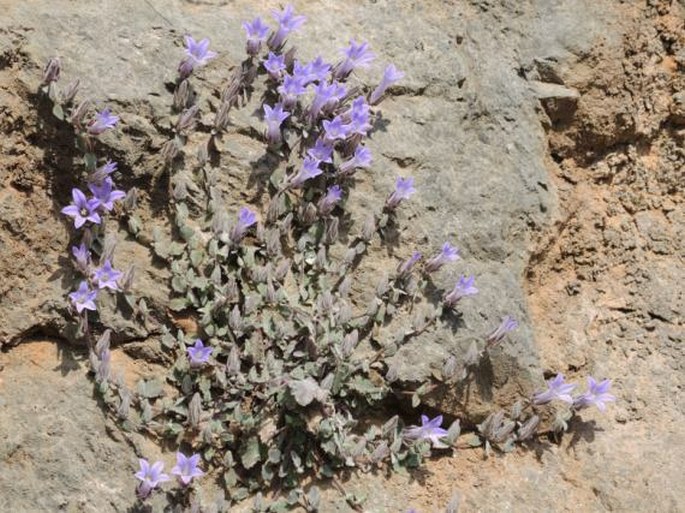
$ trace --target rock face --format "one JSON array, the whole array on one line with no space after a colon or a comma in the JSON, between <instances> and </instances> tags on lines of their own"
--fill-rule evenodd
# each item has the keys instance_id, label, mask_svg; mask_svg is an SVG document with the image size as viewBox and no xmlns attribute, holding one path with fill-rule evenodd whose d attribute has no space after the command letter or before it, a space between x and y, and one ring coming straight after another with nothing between
<instances>
[{"instance_id":1,"label":"rock face","mask_svg":"<svg viewBox=\"0 0 685 513\"><path fill-rule=\"evenodd\" d=\"M400 210L399 246L375 248L355 290L361 306L377 279L416 249L427 255L447 240L460 247L462 259L436 276L436 285L447 290L461 274L475 274L480 295L463 300L461 321L454 328L415 339L395 355L399 378L411 383L439 371L447 353L462 359L472 339L481 338L507 313L519 319L522 327L494 351L472 396L445 385L427 399L427 404L449 415L476 422L497 406L506 407L541 385L542 373L576 369L612 377L627 372L617 355L592 349L587 329L601 308L635 314L630 319L601 317L608 325L591 336L610 345L618 333L642 335L681 376L683 295L673 284L683 281L673 256L683 253L673 240L683 240L682 179L673 170L681 155L672 147L682 131L682 84L659 78L655 95L648 78L685 67L677 20L683 9L657 1L649 5L590 1L458 2L421 1L293 2L310 20L293 40L302 56L333 59L350 38L369 40L378 61L355 80L373 88L387 61L405 72L405 79L380 106L381 121L369 144L375 164L360 180L349 204L357 220L385 200L397 175L415 177L418 193ZM210 38L219 57L196 76L204 125L210 126L217 95L244 54L241 21L266 13L278 2L220 1L19 2L0 0L0 184L0 345L13 345L31 336L70 337L65 299L74 282L67 259L72 231L60 212L82 171L72 140L52 122L36 94L42 65L55 54L63 60L63 81L81 79L81 95L112 107L122 117L122 129L105 137L99 153L119 161L119 185L141 189L142 236L135 240L120 230L117 266L136 265L135 295L147 301L152 312L163 312L169 301L168 273L153 258L148 244L154 227L167 231L168 182L160 172L158 152L171 133L169 82L175 77L183 34ZM1 511L132 511L136 454L106 424L90 393L90 386L70 355L62 360L72 370L63 378L44 368L27 367L21 355L31 360L31 349L14 348L21 356L0 361L0 467ZM535 511L549 511L573 496L584 511L643 510L677 511L685 506L649 473L643 481L622 471L623 459L611 455L612 442L627 449L633 435L627 424L615 435L599 433L596 454L587 451L576 459L558 451L546 452L540 468L530 454L508 456L519 465L510 474L470 456L467 474L454 463L433 465L439 497L398 482L377 482L395 493L375 493L366 482L348 485L371 493L369 511L396 511L413 498L416 507L442 508L454 491L450 480L460 478L466 511L516 511L523 501ZM248 109L232 114L233 130L224 140L219 165L229 210L254 197L248 179L263 150L261 123ZM629 61L634 68L656 67L654 74L634 72L623 90L610 83L626 71L609 67L606 85L593 88L595 56L608 64L641 51L623 48L622 36L634 30L643 36L654 62ZM625 423L660 414L627 390L635 383L647 394L648 373L660 367L652 356L646 366L631 362L632 378L619 385L632 406L620 408L615 420ZM155 328L112 316L118 342L154 338ZM611 276L628 265L634 268L613 291L608 300L592 286L599 269ZM602 211L566 201L590 190L612 213L625 208L628 216L605 223ZM658 439L660 454L667 453L683 430L673 430ZM658 142L661 160L642 159L643 141ZM683 381L663 376L658 390L677 395ZM612 196L603 187L623 170L630 176ZM638 464L654 452L646 445L624 457ZM660 254L654 265L638 273L636 260ZM54 418L25 407L39 397L38 407L54 409ZM340 498L331 493L329 511L347 511ZM637 437L657 428L657 420L637 426ZM621 494L631 486L651 487L648 494ZM78 453L81 459L68 469L56 464ZM586 226L601 227L602 243L594 239ZM675 453L663 461L677 476ZM674 123L662 140L656 136L666 121ZM515 483L544 483L544 493ZM651 172L660 178L654 183L634 178ZM636 107L641 94L648 95L650 107ZM649 348L630 345L626 352L650 353ZM80 422L65 421L77 405ZM575 208L582 214L569 222L563 217ZM668 418L682 426L683 409ZM585 171L595 177L586 190ZM618 148L614 157L604 158L609 148ZM605 53L590 52L601 43Z\"/></svg>"}]
</instances>

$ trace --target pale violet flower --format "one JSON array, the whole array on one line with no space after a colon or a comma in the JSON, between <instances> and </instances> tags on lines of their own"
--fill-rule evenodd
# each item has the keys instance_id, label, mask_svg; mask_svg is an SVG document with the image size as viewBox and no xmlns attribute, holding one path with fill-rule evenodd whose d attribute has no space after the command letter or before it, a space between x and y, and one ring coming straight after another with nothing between
<instances>
[{"instance_id":1,"label":"pale violet flower","mask_svg":"<svg viewBox=\"0 0 685 513\"><path fill-rule=\"evenodd\" d=\"M404 429L403 433L403 437L408 440L416 441L421 440L429 440L433 448L449 448L449 445L445 444L441 439L447 436L448 432L447 430L441 427L443 420L442 414L432 419L425 415L421 415L421 426L410 426Z\"/></svg>"},{"instance_id":2,"label":"pale violet flower","mask_svg":"<svg viewBox=\"0 0 685 513\"><path fill-rule=\"evenodd\" d=\"M518 322L512 316L506 315L502 320L498 327L487 336L487 346L491 347L497 344L502 341L507 334L514 330L518 328Z\"/></svg>"},{"instance_id":3,"label":"pale violet flower","mask_svg":"<svg viewBox=\"0 0 685 513\"><path fill-rule=\"evenodd\" d=\"M371 164L372 158L371 151L367 148L361 145L356 148L352 157L340 165L340 172L343 174L351 174L356 168L368 168Z\"/></svg>"},{"instance_id":4,"label":"pale violet flower","mask_svg":"<svg viewBox=\"0 0 685 513\"><path fill-rule=\"evenodd\" d=\"M300 169L290 180L290 185L295 188L300 187L308 180L317 176L321 175L323 171L319 168L319 161L311 156L306 156Z\"/></svg>"},{"instance_id":5,"label":"pale violet flower","mask_svg":"<svg viewBox=\"0 0 685 513\"><path fill-rule=\"evenodd\" d=\"M209 61L218 55L214 52L209 50L210 39L205 38L198 42L190 35L184 36L186 58L179 64L179 73L182 79L188 77L193 70L197 67L205 65Z\"/></svg>"},{"instance_id":6,"label":"pale violet flower","mask_svg":"<svg viewBox=\"0 0 685 513\"><path fill-rule=\"evenodd\" d=\"M114 291L120 290L118 282L122 277L123 273L113 268L109 259L106 259L101 267L94 270L93 274L93 278L97 283L99 289L107 288Z\"/></svg>"},{"instance_id":7,"label":"pale violet flower","mask_svg":"<svg viewBox=\"0 0 685 513\"><path fill-rule=\"evenodd\" d=\"M341 80L346 78L351 72L357 68L363 68L368 67L375 57L375 56L371 51L367 42L357 43L352 39L349 46L341 51L345 59L338 65L334 71L335 78Z\"/></svg>"},{"instance_id":8,"label":"pale violet flower","mask_svg":"<svg viewBox=\"0 0 685 513\"><path fill-rule=\"evenodd\" d=\"M350 125L345 124L341 116L337 116L332 120L324 120L323 123L325 141L329 144L331 144L340 139L344 139L350 134Z\"/></svg>"},{"instance_id":9,"label":"pale violet flower","mask_svg":"<svg viewBox=\"0 0 685 513\"><path fill-rule=\"evenodd\" d=\"M95 300L97 296L97 291L91 289L86 281L82 281L77 290L69 294L69 298L79 314L86 310L96 311Z\"/></svg>"},{"instance_id":10,"label":"pale violet flower","mask_svg":"<svg viewBox=\"0 0 685 513\"><path fill-rule=\"evenodd\" d=\"M207 362L213 351L213 348L209 346L205 347L201 339L196 339L195 344L192 346L185 348L188 355L191 366L196 367L201 366Z\"/></svg>"},{"instance_id":11,"label":"pale violet flower","mask_svg":"<svg viewBox=\"0 0 685 513\"><path fill-rule=\"evenodd\" d=\"M425 268L426 272L436 272L444 265L459 259L459 250L448 242L445 242L442 247L440 252L427 261Z\"/></svg>"},{"instance_id":12,"label":"pale violet flower","mask_svg":"<svg viewBox=\"0 0 685 513\"><path fill-rule=\"evenodd\" d=\"M114 207L114 202L119 201L125 198L127 194L123 191L114 189L115 185L110 177L105 177L100 184L92 183L88 186L94 197L97 200L99 207L106 211L111 211Z\"/></svg>"},{"instance_id":13,"label":"pale violet flower","mask_svg":"<svg viewBox=\"0 0 685 513\"><path fill-rule=\"evenodd\" d=\"M386 201L386 208L393 209L399 205L401 201L405 200L411 197L416 191L414 187L414 179L411 177L406 178L398 177L396 181L396 188Z\"/></svg>"},{"instance_id":14,"label":"pale violet flower","mask_svg":"<svg viewBox=\"0 0 685 513\"><path fill-rule=\"evenodd\" d=\"M478 294L478 290L475 286L475 277L471 276L467 278L466 276L461 276L455 285L452 291L447 294L444 298L444 302L447 307L454 307L462 297Z\"/></svg>"},{"instance_id":15,"label":"pale violet flower","mask_svg":"<svg viewBox=\"0 0 685 513\"><path fill-rule=\"evenodd\" d=\"M176 453L177 464L172 468L171 473L177 476L183 485L186 486L190 483L193 478L198 478L204 475L204 473L198 466L201 457L200 454L194 454L190 456L186 456L180 452Z\"/></svg>"},{"instance_id":16,"label":"pale violet flower","mask_svg":"<svg viewBox=\"0 0 685 513\"><path fill-rule=\"evenodd\" d=\"M96 113L95 118L87 125L87 132L91 135L96 136L114 127L120 119L120 117L112 114L109 108L106 108L101 111Z\"/></svg>"},{"instance_id":17,"label":"pale violet flower","mask_svg":"<svg viewBox=\"0 0 685 513\"><path fill-rule=\"evenodd\" d=\"M234 243L238 243L245 235L245 234L250 227L257 223L257 218L256 214L246 207L241 207L238 216L238 222L232 230L230 238Z\"/></svg>"},{"instance_id":18,"label":"pale violet flower","mask_svg":"<svg viewBox=\"0 0 685 513\"><path fill-rule=\"evenodd\" d=\"M261 44L267 39L270 29L259 16L251 22L243 22L242 26L245 31L247 36L246 51L250 56L254 56L258 54L261 48Z\"/></svg>"},{"instance_id":19,"label":"pale violet flower","mask_svg":"<svg viewBox=\"0 0 685 513\"><path fill-rule=\"evenodd\" d=\"M141 481L137 489L137 495L141 500L145 500L157 486L162 483L170 480L169 476L162 472L164 464L160 460L152 465L145 459L139 459L140 470L134 476Z\"/></svg>"},{"instance_id":20,"label":"pale violet flower","mask_svg":"<svg viewBox=\"0 0 685 513\"><path fill-rule=\"evenodd\" d=\"M334 185L329 187L325 196L321 198L318 204L319 213L324 216L330 214L342 197L342 188L338 185Z\"/></svg>"},{"instance_id":21,"label":"pale violet flower","mask_svg":"<svg viewBox=\"0 0 685 513\"><path fill-rule=\"evenodd\" d=\"M573 403L573 399L571 393L577 385L565 383L564 375L559 373L555 378L547 381L547 385L548 389L546 391L535 393L533 397L533 404L540 405L548 403L554 400L560 400L569 403Z\"/></svg>"},{"instance_id":22,"label":"pale violet flower","mask_svg":"<svg viewBox=\"0 0 685 513\"><path fill-rule=\"evenodd\" d=\"M394 65L390 64L385 70L381 81L377 87L373 91L369 97L369 102L371 105L375 105L379 103L387 89L393 84L400 80L404 77L404 73L396 69Z\"/></svg>"},{"instance_id":23,"label":"pale violet flower","mask_svg":"<svg viewBox=\"0 0 685 513\"><path fill-rule=\"evenodd\" d=\"M61 210L61 213L74 218L74 225L77 229L82 227L88 221L95 224L100 224L101 220L97 210L100 205L99 201L95 198L87 199L83 192L75 187L72 191L72 195L73 203Z\"/></svg>"},{"instance_id":24,"label":"pale violet flower","mask_svg":"<svg viewBox=\"0 0 685 513\"><path fill-rule=\"evenodd\" d=\"M611 385L611 380L606 379L598 383L593 377L588 377L588 386L587 391L573 398L573 404L574 408L579 410L594 405L603 413L606 409L606 403L616 401L616 397L609 393Z\"/></svg>"},{"instance_id":25,"label":"pale violet flower","mask_svg":"<svg viewBox=\"0 0 685 513\"><path fill-rule=\"evenodd\" d=\"M289 4L281 11L273 10L272 14L274 18L279 24L279 28L271 37L268 42L269 47L274 50L280 48L283 44L287 36L292 32L300 28L306 20L305 16L295 14L293 6Z\"/></svg>"},{"instance_id":26,"label":"pale violet flower","mask_svg":"<svg viewBox=\"0 0 685 513\"><path fill-rule=\"evenodd\" d=\"M265 104L263 107L264 113L264 119L267 124L266 137L269 145L276 145L282 141L281 126L282 122L290 116L289 112L285 111L281 103L277 103L274 107Z\"/></svg>"},{"instance_id":27,"label":"pale violet flower","mask_svg":"<svg viewBox=\"0 0 685 513\"><path fill-rule=\"evenodd\" d=\"M275 54L269 51L267 59L262 62L264 67L272 78L276 80L280 80L286 68L285 61L285 57L279 54Z\"/></svg>"}]
</instances>

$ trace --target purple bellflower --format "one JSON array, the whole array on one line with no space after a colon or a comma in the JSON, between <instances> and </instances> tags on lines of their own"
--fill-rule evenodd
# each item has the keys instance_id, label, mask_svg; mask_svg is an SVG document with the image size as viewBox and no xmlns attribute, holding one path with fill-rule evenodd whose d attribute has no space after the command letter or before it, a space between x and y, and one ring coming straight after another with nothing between
<instances>
[{"instance_id":1,"label":"purple bellflower","mask_svg":"<svg viewBox=\"0 0 685 513\"><path fill-rule=\"evenodd\" d=\"M283 73L286 69L285 58L283 55L277 54L272 53L274 52L269 52L267 59L263 60L263 65L269 74L272 79L277 80L281 80Z\"/></svg>"},{"instance_id":2,"label":"purple bellflower","mask_svg":"<svg viewBox=\"0 0 685 513\"><path fill-rule=\"evenodd\" d=\"M357 44L354 40L350 40L350 44L347 48L340 50L344 57L344 61L337 65L334 71L334 77L339 80L344 80L351 72L357 68L363 68L368 67L375 57L375 56L370 50L368 43L365 42Z\"/></svg>"},{"instance_id":3,"label":"purple bellflower","mask_svg":"<svg viewBox=\"0 0 685 513\"><path fill-rule=\"evenodd\" d=\"M282 46L287 36L292 32L300 28L306 20L306 16L295 15L293 6L289 4L281 11L272 10L272 14L274 18L279 24L279 28L271 37L268 42L269 48L276 50Z\"/></svg>"},{"instance_id":4,"label":"purple bellflower","mask_svg":"<svg viewBox=\"0 0 685 513\"><path fill-rule=\"evenodd\" d=\"M72 246L72 254L74 257L76 263L76 267L84 274L88 274L88 270L90 263L90 253L84 242L77 246Z\"/></svg>"},{"instance_id":5,"label":"purple bellflower","mask_svg":"<svg viewBox=\"0 0 685 513\"><path fill-rule=\"evenodd\" d=\"M88 310L95 311L96 309L95 300L97 296L97 290L91 290L86 281L82 281L76 291L69 294L69 298L79 314L83 312L83 310Z\"/></svg>"},{"instance_id":6,"label":"purple bellflower","mask_svg":"<svg viewBox=\"0 0 685 513\"><path fill-rule=\"evenodd\" d=\"M118 166L117 163L107 159L106 163L96 169L88 177L88 184L95 184L99 185L110 175L115 171L116 171Z\"/></svg>"},{"instance_id":7,"label":"purple bellflower","mask_svg":"<svg viewBox=\"0 0 685 513\"><path fill-rule=\"evenodd\" d=\"M301 82L305 86L312 82L314 79L311 74L311 63L303 65L299 60L295 60L293 67L293 76Z\"/></svg>"},{"instance_id":8,"label":"purple bellflower","mask_svg":"<svg viewBox=\"0 0 685 513\"><path fill-rule=\"evenodd\" d=\"M109 129L113 128L117 124L121 117L111 114L110 108L106 108L99 112L96 112L95 119L91 120L87 127L88 134L95 136L99 135Z\"/></svg>"},{"instance_id":9,"label":"purple bellflower","mask_svg":"<svg viewBox=\"0 0 685 513\"><path fill-rule=\"evenodd\" d=\"M351 132L360 135L365 136L372 127L370 123L370 108L363 96L359 96L352 101L351 108L344 114L349 119L351 127Z\"/></svg>"},{"instance_id":10,"label":"purple bellflower","mask_svg":"<svg viewBox=\"0 0 685 513\"><path fill-rule=\"evenodd\" d=\"M93 277L96 282L99 289L107 288L113 291L118 291L120 288L117 282L123 277L123 273L113 268L110 260L106 259L101 267L94 270Z\"/></svg>"},{"instance_id":11,"label":"purple bellflower","mask_svg":"<svg viewBox=\"0 0 685 513\"><path fill-rule=\"evenodd\" d=\"M341 174L351 174L356 168L368 168L371 164L372 159L371 152L369 149L363 146L357 146L353 155L351 158L341 164L339 169Z\"/></svg>"},{"instance_id":12,"label":"purple bellflower","mask_svg":"<svg viewBox=\"0 0 685 513\"><path fill-rule=\"evenodd\" d=\"M144 500L149 497L153 490L162 483L170 480L169 476L163 473L162 472L164 466L163 462L159 461L150 466L149 462L145 459L139 459L140 470L134 476L141 481L137 489L137 494L140 499Z\"/></svg>"},{"instance_id":13,"label":"purple bellflower","mask_svg":"<svg viewBox=\"0 0 685 513\"><path fill-rule=\"evenodd\" d=\"M184 36L186 58L185 57L181 62L178 69L181 79L187 78L191 73L195 67L203 66L210 60L217 56L216 52L210 51L209 48L210 40L205 38L198 42L190 35Z\"/></svg>"},{"instance_id":14,"label":"purple bellflower","mask_svg":"<svg viewBox=\"0 0 685 513\"><path fill-rule=\"evenodd\" d=\"M315 122L319 117L322 112L326 113L333 110L347 93L347 88L342 84L335 82L329 84L325 81L321 81L314 88L314 92L315 96L309 109L309 118L311 122Z\"/></svg>"},{"instance_id":15,"label":"purple bellflower","mask_svg":"<svg viewBox=\"0 0 685 513\"><path fill-rule=\"evenodd\" d=\"M455 261L459 259L459 250L451 245L447 242L445 242L442 247L440 253L428 260L425 267L426 272L435 272L447 263Z\"/></svg>"},{"instance_id":16,"label":"purple bellflower","mask_svg":"<svg viewBox=\"0 0 685 513\"><path fill-rule=\"evenodd\" d=\"M237 225L233 227L230 237L231 241L237 244L244 237L247 230L257 222L256 214L246 207L242 207L239 211Z\"/></svg>"},{"instance_id":17,"label":"purple bellflower","mask_svg":"<svg viewBox=\"0 0 685 513\"><path fill-rule=\"evenodd\" d=\"M560 400L569 403L573 403L573 399L570 394L577 385L565 383L563 374L558 374L555 378L547 381L548 390L547 391L535 393L532 400L533 404L540 405L548 403L554 400Z\"/></svg>"},{"instance_id":18,"label":"purple bellflower","mask_svg":"<svg viewBox=\"0 0 685 513\"><path fill-rule=\"evenodd\" d=\"M396 188L386 201L386 208L393 209L399 205L401 201L410 198L417 190L413 187L414 181L413 177L409 177L405 179L399 176L396 181Z\"/></svg>"},{"instance_id":19,"label":"purple bellflower","mask_svg":"<svg viewBox=\"0 0 685 513\"><path fill-rule=\"evenodd\" d=\"M300 169L290 180L290 185L295 188L301 187L305 181L320 175L323 171L319 167L320 162L316 159L310 156L306 156Z\"/></svg>"},{"instance_id":20,"label":"purple bellflower","mask_svg":"<svg viewBox=\"0 0 685 513\"><path fill-rule=\"evenodd\" d=\"M502 320L499 326L487 336L487 340L486 345L489 348L494 346L502 341L507 334L514 330L518 328L518 323L512 316L506 315Z\"/></svg>"},{"instance_id":21,"label":"purple bellflower","mask_svg":"<svg viewBox=\"0 0 685 513\"><path fill-rule=\"evenodd\" d=\"M309 73L309 81L315 81L322 82L326 80L331 69L331 65L325 62L321 56L317 56L314 60L310 62L307 66Z\"/></svg>"},{"instance_id":22,"label":"purple bellflower","mask_svg":"<svg viewBox=\"0 0 685 513\"><path fill-rule=\"evenodd\" d=\"M341 116L337 116L332 120L323 120L323 126L325 135L324 136L325 141L330 144L335 142L337 140L347 138L350 132L350 125L344 124L343 120Z\"/></svg>"},{"instance_id":23,"label":"purple bellflower","mask_svg":"<svg viewBox=\"0 0 685 513\"><path fill-rule=\"evenodd\" d=\"M306 90L305 84L302 78L286 74L281 85L277 89L280 95L282 105L286 109L291 109L295 106L298 96L304 94Z\"/></svg>"},{"instance_id":24,"label":"purple bellflower","mask_svg":"<svg viewBox=\"0 0 685 513\"><path fill-rule=\"evenodd\" d=\"M411 257L403 262L398 266L397 271L399 277L404 277L408 276L416 263L420 260L422 256L420 252L414 251Z\"/></svg>"},{"instance_id":25,"label":"purple bellflower","mask_svg":"<svg viewBox=\"0 0 685 513\"><path fill-rule=\"evenodd\" d=\"M213 351L213 348L209 346L205 347L201 339L196 339L195 344L192 346L186 348L190 363L192 367L197 367L201 366L207 362L209 358Z\"/></svg>"},{"instance_id":26,"label":"purple bellflower","mask_svg":"<svg viewBox=\"0 0 685 513\"><path fill-rule=\"evenodd\" d=\"M587 391L573 398L573 407L578 410L594 405L603 413L606 409L606 402L611 402L616 401L616 397L609 393L611 385L611 380L606 379L598 383L594 378L589 376L588 379L588 387Z\"/></svg>"},{"instance_id":27,"label":"purple bellflower","mask_svg":"<svg viewBox=\"0 0 685 513\"><path fill-rule=\"evenodd\" d=\"M194 454L188 457L180 452L176 453L177 464L172 468L171 473L177 476L183 486L187 486L191 482L193 478L198 478L204 475L204 473L198 466L201 457L200 454Z\"/></svg>"},{"instance_id":28,"label":"purple bellflower","mask_svg":"<svg viewBox=\"0 0 685 513\"><path fill-rule=\"evenodd\" d=\"M114 207L114 202L122 200L126 197L126 193L123 191L114 189L114 183L110 177L106 177L101 184L90 184L89 188L98 204L98 206L107 211L111 211Z\"/></svg>"},{"instance_id":29,"label":"purple bellflower","mask_svg":"<svg viewBox=\"0 0 685 513\"><path fill-rule=\"evenodd\" d=\"M316 142L314 146L307 151L307 155L308 155L317 160L324 163L331 163L332 161L333 146L326 143L323 139L319 138Z\"/></svg>"},{"instance_id":30,"label":"purple bellflower","mask_svg":"<svg viewBox=\"0 0 685 513\"><path fill-rule=\"evenodd\" d=\"M440 439L448 435L448 431L442 428L443 417L440 415L433 419L429 419L429 417L425 415L421 415L421 426L410 426L404 429L403 434L403 438L410 440L429 440L434 448L449 448L449 446Z\"/></svg>"},{"instance_id":31,"label":"purple bellflower","mask_svg":"<svg viewBox=\"0 0 685 513\"><path fill-rule=\"evenodd\" d=\"M262 43L267 39L270 29L259 16L251 22L243 22L242 26L246 33L247 37L246 50L247 54L254 57L260 52Z\"/></svg>"},{"instance_id":32,"label":"purple bellflower","mask_svg":"<svg viewBox=\"0 0 685 513\"><path fill-rule=\"evenodd\" d=\"M338 185L333 185L327 189L326 195L321 198L318 204L318 208L321 215L326 215L330 214L339 201L342 199L342 188Z\"/></svg>"},{"instance_id":33,"label":"purple bellflower","mask_svg":"<svg viewBox=\"0 0 685 513\"><path fill-rule=\"evenodd\" d=\"M277 103L273 108L266 104L263 106L264 114L264 119L267 124L266 137L268 144L274 146L279 144L282 139L281 129L280 127L283 121L289 117L290 113L284 110L282 103Z\"/></svg>"},{"instance_id":34,"label":"purple bellflower","mask_svg":"<svg viewBox=\"0 0 685 513\"><path fill-rule=\"evenodd\" d=\"M478 290L475 286L475 278L473 275L469 277L461 276L455 285L452 291L445 295L444 302L447 307L454 307L462 297L478 294Z\"/></svg>"},{"instance_id":35,"label":"purple bellflower","mask_svg":"<svg viewBox=\"0 0 685 513\"><path fill-rule=\"evenodd\" d=\"M379 103L387 89L392 85L404 77L404 73L396 69L394 65L390 64L385 69L382 80L376 88L372 92L369 97L369 103L372 105L376 105Z\"/></svg>"},{"instance_id":36,"label":"purple bellflower","mask_svg":"<svg viewBox=\"0 0 685 513\"><path fill-rule=\"evenodd\" d=\"M74 225L77 229L82 227L87 221L89 221L95 224L100 224L101 219L97 211L100 204L98 200L94 198L88 199L81 190L74 188L72 191L73 204L63 208L61 213L74 218Z\"/></svg>"}]
</instances>

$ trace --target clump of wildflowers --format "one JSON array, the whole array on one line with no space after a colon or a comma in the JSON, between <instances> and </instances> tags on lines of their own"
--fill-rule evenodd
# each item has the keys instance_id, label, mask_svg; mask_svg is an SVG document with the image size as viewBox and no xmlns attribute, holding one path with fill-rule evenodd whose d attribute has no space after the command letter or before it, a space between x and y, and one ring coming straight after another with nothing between
<instances>
[{"instance_id":1,"label":"clump of wildflowers","mask_svg":"<svg viewBox=\"0 0 685 513\"><path fill-rule=\"evenodd\" d=\"M244 497L249 491L272 486L297 487L302 475L330 476L335 469L416 466L431 450L456 448L460 432L459 419L445 430L442 416L421 415L421 424L405 426L398 416L362 429L359 417L405 386L391 357L407 342L438 327L454 326L454 313L464 298L478 294L474 276L461 276L451 290L442 290L434 273L458 261L460 252L446 241L439 250L407 253L374 287L369 301L361 305L352 295L356 267L374 244L387 244L387 229L400 220L401 206L415 194L414 177L398 177L384 204L372 205L365 221L351 220L345 199L353 196L357 170L372 168L372 136L380 102L403 75L393 64L387 65L375 89L352 85L347 79L373 64L375 56L367 42L350 41L336 65L319 56L310 61L302 60L286 38L305 23L290 4L272 14L278 25L273 31L260 17L244 22L246 58L234 69L220 95L213 122L208 127L193 85L192 71L216 57L207 40L185 36L185 56L179 66L171 108L177 115L169 124L171 136L160 151L171 185L173 237L154 232L153 250L170 266L174 296L167 307L198 322L191 335L178 328L174 318L162 320L159 338L169 360L175 360L166 381L178 389L178 398L162 400L162 384L155 380L141 380L135 392L113 377L108 329L96 343L85 329L97 386L113 412L127 427L181 440L198 452L188 456L178 451L171 474L177 476L183 493L193 493L188 485L206 470L219 469L232 497ZM84 153L90 199L78 188L72 189L73 204L63 209L82 237L71 249L75 266L83 278L69 299L85 325L98 294L121 293L143 324L152 317L145 301L134 302L130 293L134 271L114 268L114 242L103 234L108 217L133 208L137 194L116 189L117 163L108 160L99 166L93 152L94 138L120 121L106 108L91 119L92 103L85 99L68 113ZM265 161L274 164L247 208L242 206L233 222L227 212L235 209L223 199L212 157L235 109L248 103L264 125ZM612 399L609 381L589 381L588 391L572 397L573 388L559 376L548 383L548 389L516 404L511 412L495 411L478 426L478 443L505 451L536 435L540 421L538 408L559 399L578 411L594 404L602 410ZM489 335L472 342L465 354L449 354L440 377L415 385L410 392L413 409L442 381L465 388L475 377L481 364L519 324L508 315ZM168 478L162 464L140 459L137 494L143 501ZM43 86L52 99L61 68L59 61L52 61L44 71ZM413 315L411 326L390 337L385 332L399 316ZM437 288L439 301L425 314L414 310L423 293L429 298ZM318 492L313 490L303 499L310 510L318 508ZM256 81L264 79L264 95L252 95ZM187 152L196 139L202 140L193 158ZM134 235L141 229L130 216L127 224ZM74 99L55 103L57 114Z\"/></svg>"}]
</instances>

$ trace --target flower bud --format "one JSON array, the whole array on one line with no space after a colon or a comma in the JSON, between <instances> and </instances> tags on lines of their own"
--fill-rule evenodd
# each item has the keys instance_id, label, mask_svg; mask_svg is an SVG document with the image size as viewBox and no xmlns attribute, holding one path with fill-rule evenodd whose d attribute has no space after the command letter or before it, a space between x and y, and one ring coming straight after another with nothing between
<instances>
[{"instance_id":1,"label":"flower bud","mask_svg":"<svg viewBox=\"0 0 685 513\"><path fill-rule=\"evenodd\" d=\"M43 72L43 77L41 85L47 85L53 82L58 81L60 75L61 67L60 61L58 57L53 57L48 60Z\"/></svg>"}]
</instances>

